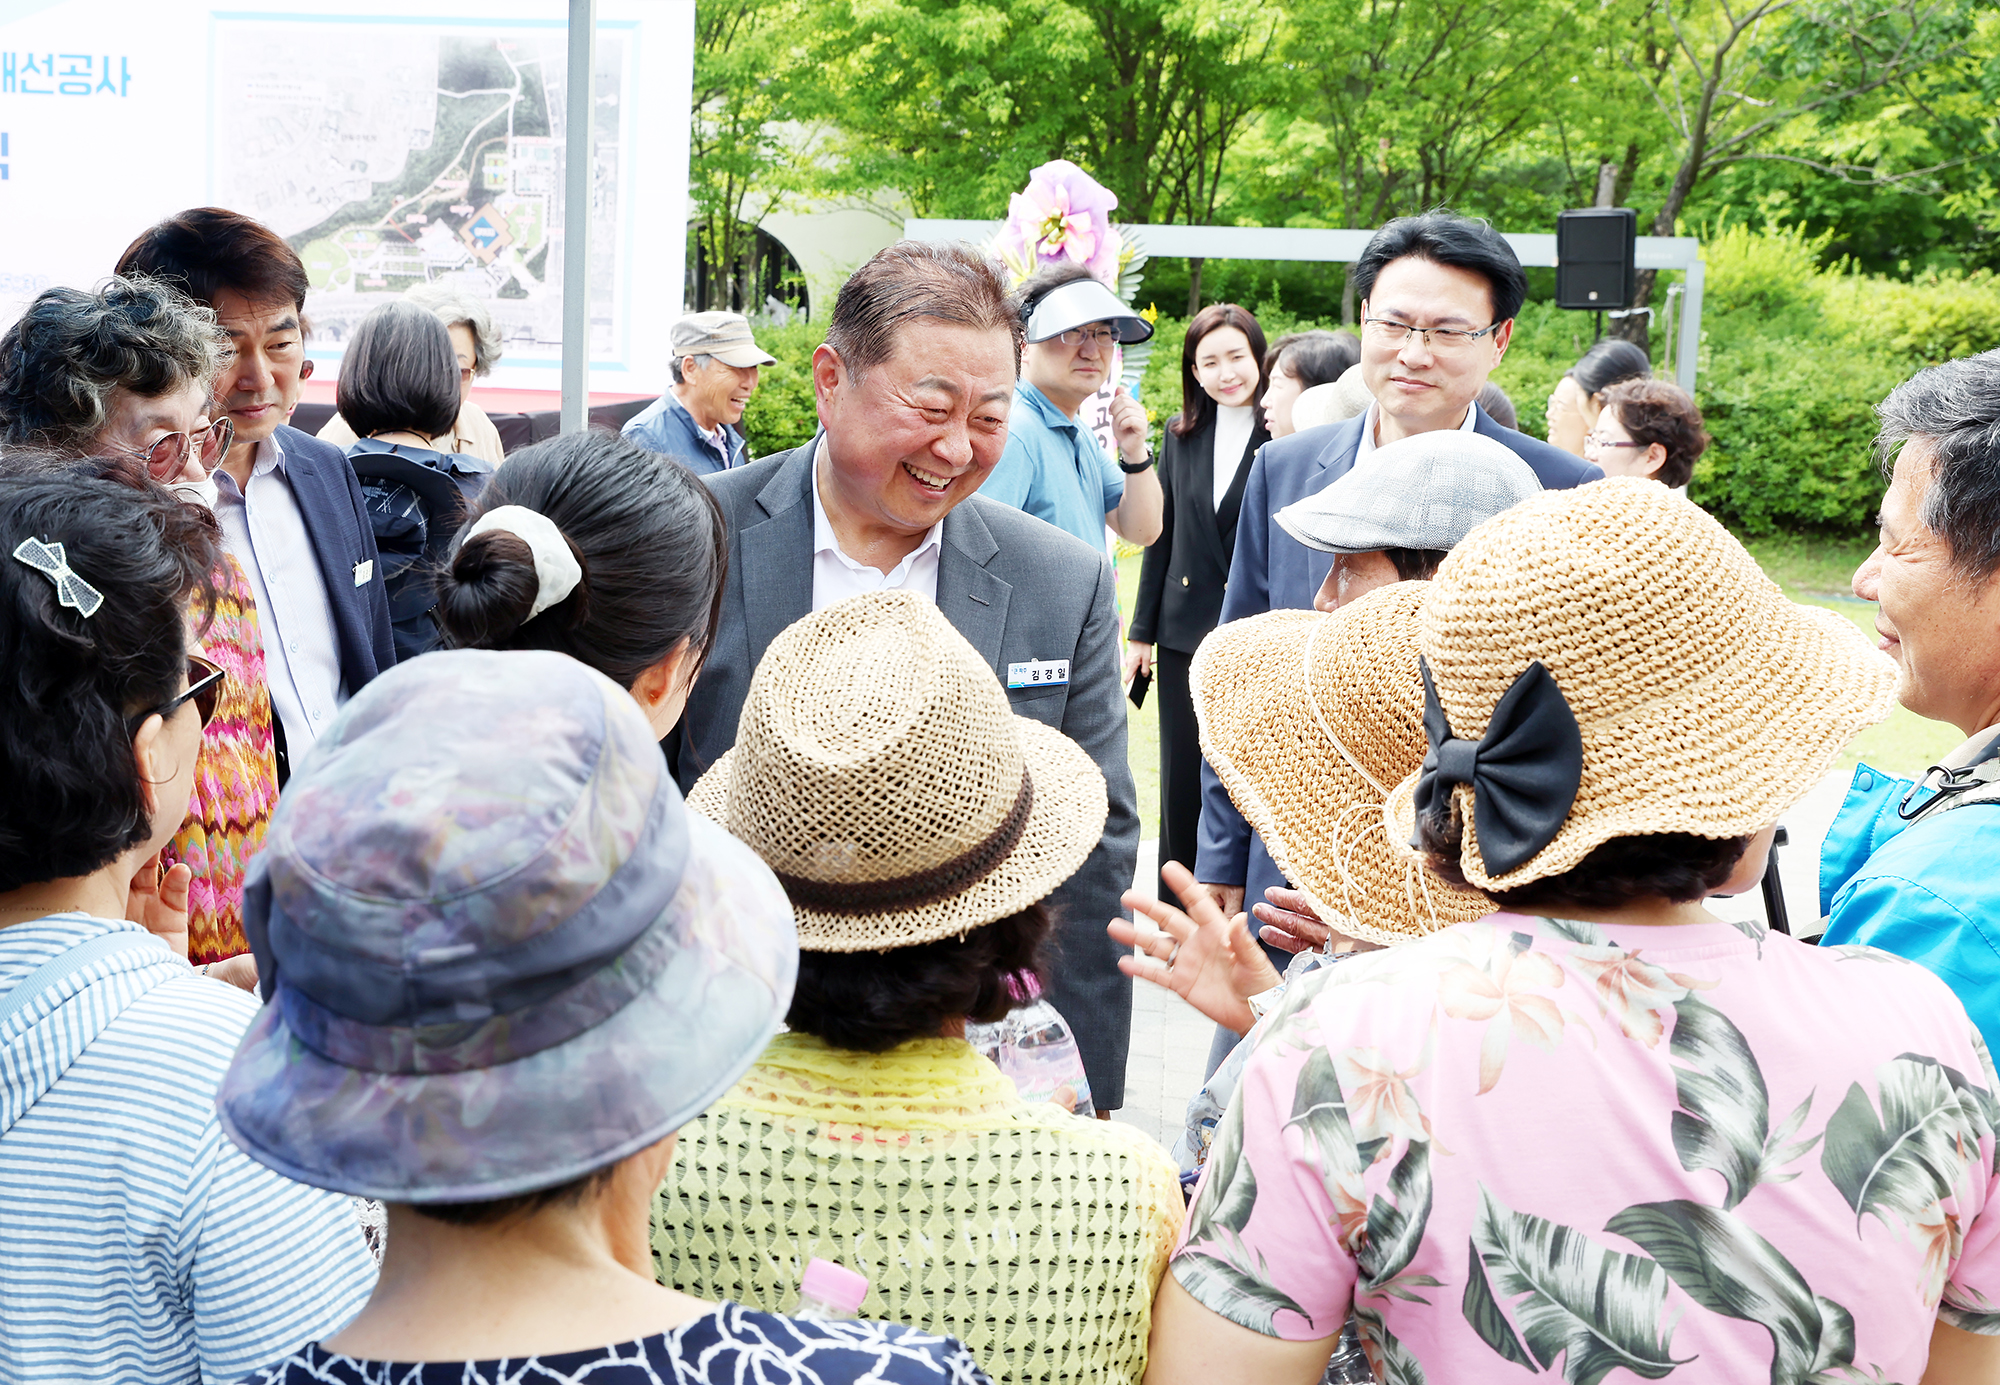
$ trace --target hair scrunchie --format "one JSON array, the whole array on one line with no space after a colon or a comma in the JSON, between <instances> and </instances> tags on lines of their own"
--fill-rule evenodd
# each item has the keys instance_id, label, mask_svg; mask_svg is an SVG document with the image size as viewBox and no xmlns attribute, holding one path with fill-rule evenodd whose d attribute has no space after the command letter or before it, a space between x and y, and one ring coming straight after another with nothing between
<instances>
[{"instance_id":1,"label":"hair scrunchie","mask_svg":"<svg viewBox=\"0 0 2000 1385\"><path fill-rule=\"evenodd\" d=\"M469 527L465 542L484 532L497 531L509 533L521 539L530 548L538 580L538 590L528 616L529 621L570 596L582 581L582 568L560 530L547 516L523 506L504 505L485 513Z\"/></svg>"}]
</instances>

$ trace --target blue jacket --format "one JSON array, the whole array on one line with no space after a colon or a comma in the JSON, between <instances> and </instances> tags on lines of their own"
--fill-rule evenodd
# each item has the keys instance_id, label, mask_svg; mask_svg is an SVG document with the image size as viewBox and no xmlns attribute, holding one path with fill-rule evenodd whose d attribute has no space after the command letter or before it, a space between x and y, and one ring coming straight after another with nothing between
<instances>
[{"instance_id":1,"label":"blue jacket","mask_svg":"<svg viewBox=\"0 0 2000 1385\"><path fill-rule=\"evenodd\" d=\"M341 448L288 426L281 426L276 437L286 458L285 475L311 541L332 611L343 682L350 696L397 662L385 583L371 565L371 579L357 587L354 574L361 563L374 564L379 554L360 483Z\"/></svg>"},{"instance_id":2,"label":"blue jacket","mask_svg":"<svg viewBox=\"0 0 2000 1385\"><path fill-rule=\"evenodd\" d=\"M1332 563L1332 555L1309 549L1278 527L1274 515L1285 506L1324 489L1352 468L1367 414L1351 419L1268 442L1254 459L1243 498L1221 615L1221 623L1278 609L1310 609ZM1204 761L1201 771L1202 797L1201 822L1195 875L1201 882L1245 885L1247 906L1263 899L1266 887L1285 885L1284 876L1231 802L1219 779ZM1499 425L1474 404L1475 431L1508 447L1530 465L1546 489L1568 488L1603 477L1599 468L1547 443Z\"/></svg>"},{"instance_id":3,"label":"blue jacket","mask_svg":"<svg viewBox=\"0 0 2000 1385\"><path fill-rule=\"evenodd\" d=\"M744 434L730 425L722 425L723 436L729 451L728 462L724 462L713 447L702 435L690 413L670 390L625 423L620 434L648 449L672 457L700 476L742 466L748 460Z\"/></svg>"},{"instance_id":4,"label":"blue jacket","mask_svg":"<svg viewBox=\"0 0 2000 1385\"><path fill-rule=\"evenodd\" d=\"M446 565L449 548L470 507L478 500L495 469L493 464L473 454L445 453L422 447L363 437L350 446L347 456L363 488L380 557L378 577L388 599L398 662L416 657L436 647L441 637L433 614L436 603L436 574Z\"/></svg>"},{"instance_id":5,"label":"blue jacket","mask_svg":"<svg viewBox=\"0 0 2000 1385\"><path fill-rule=\"evenodd\" d=\"M2000 803L1976 802L1906 823L1898 811L1913 783L1861 764L1856 770L1847 794L1821 849L1820 905L1828 920L1821 944L1864 944L1913 960L1943 979L1960 998L1992 1051L2000 1052L2000 870ZM1913 807L1929 800L1920 794L1912 800Z\"/></svg>"}]
</instances>

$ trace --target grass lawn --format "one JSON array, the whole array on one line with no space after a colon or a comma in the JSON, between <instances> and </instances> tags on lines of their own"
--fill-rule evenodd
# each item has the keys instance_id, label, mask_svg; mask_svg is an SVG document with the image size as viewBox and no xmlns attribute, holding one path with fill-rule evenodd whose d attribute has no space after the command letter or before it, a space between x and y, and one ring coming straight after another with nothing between
<instances>
[{"instance_id":1,"label":"grass lawn","mask_svg":"<svg viewBox=\"0 0 2000 1385\"><path fill-rule=\"evenodd\" d=\"M1782 536L1746 543L1752 554L1793 600L1840 612L1872 637L1875 607L1851 596L1850 577L1874 546L1867 540L1843 541ZM1848 746L1841 766L1850 767L1862 759L1883 770L1916 775L1964 739L1956 728L1918 717L1898 706L1884 722L1863 732ZM1128 709L1129 758L1137 789L1143 839L1157 838L1159 806L1157 702L1149 696L1144 709ZM1141 550L1120 542L1117 568L1121 609L1128 619L1135 603Z\"/></svg>"}]
</instances>

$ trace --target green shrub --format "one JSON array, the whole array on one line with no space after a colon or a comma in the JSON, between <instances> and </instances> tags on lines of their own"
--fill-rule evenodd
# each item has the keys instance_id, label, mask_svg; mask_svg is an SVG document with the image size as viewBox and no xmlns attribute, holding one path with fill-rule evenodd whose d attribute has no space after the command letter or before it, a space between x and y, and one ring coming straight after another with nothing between
<instances>
[{"instance_id":1,"label":"green shrub","mask_svg":"<svg viewBox=\"0 0 2000 1385\"><path fill-rule=\"evenodd\" d=\"M744 413L742 424L751 458L759 458L809 442L817 428L817 413L810 371L812 353L824 338L824 327L804 322L781 327L759 326L755 331L756 340L778 361L761 369L758 387Z\"/></svg>"}]
</instances>

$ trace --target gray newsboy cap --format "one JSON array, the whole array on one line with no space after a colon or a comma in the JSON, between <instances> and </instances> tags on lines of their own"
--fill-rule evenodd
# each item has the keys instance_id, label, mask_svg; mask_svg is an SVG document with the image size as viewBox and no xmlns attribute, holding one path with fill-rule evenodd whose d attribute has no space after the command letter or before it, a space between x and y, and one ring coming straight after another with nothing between
<instances>
[{"instance_id":1,"label":"gray newsboy cap","mask_svg":"<svg viewBox=\"0 0 2000 1385\"><path fill-rule=\"evenodd\" d=\"M1382 446L1320 492L1280 509L1274 517L1283 529L1308 547L1321 552L1355 553L1397 548L1449 551L1475 526L1543 490L1533 470L1515 453L1497 441L1469 431L1449 430L1419 434Z\"/></svg>"}]
</instances>

